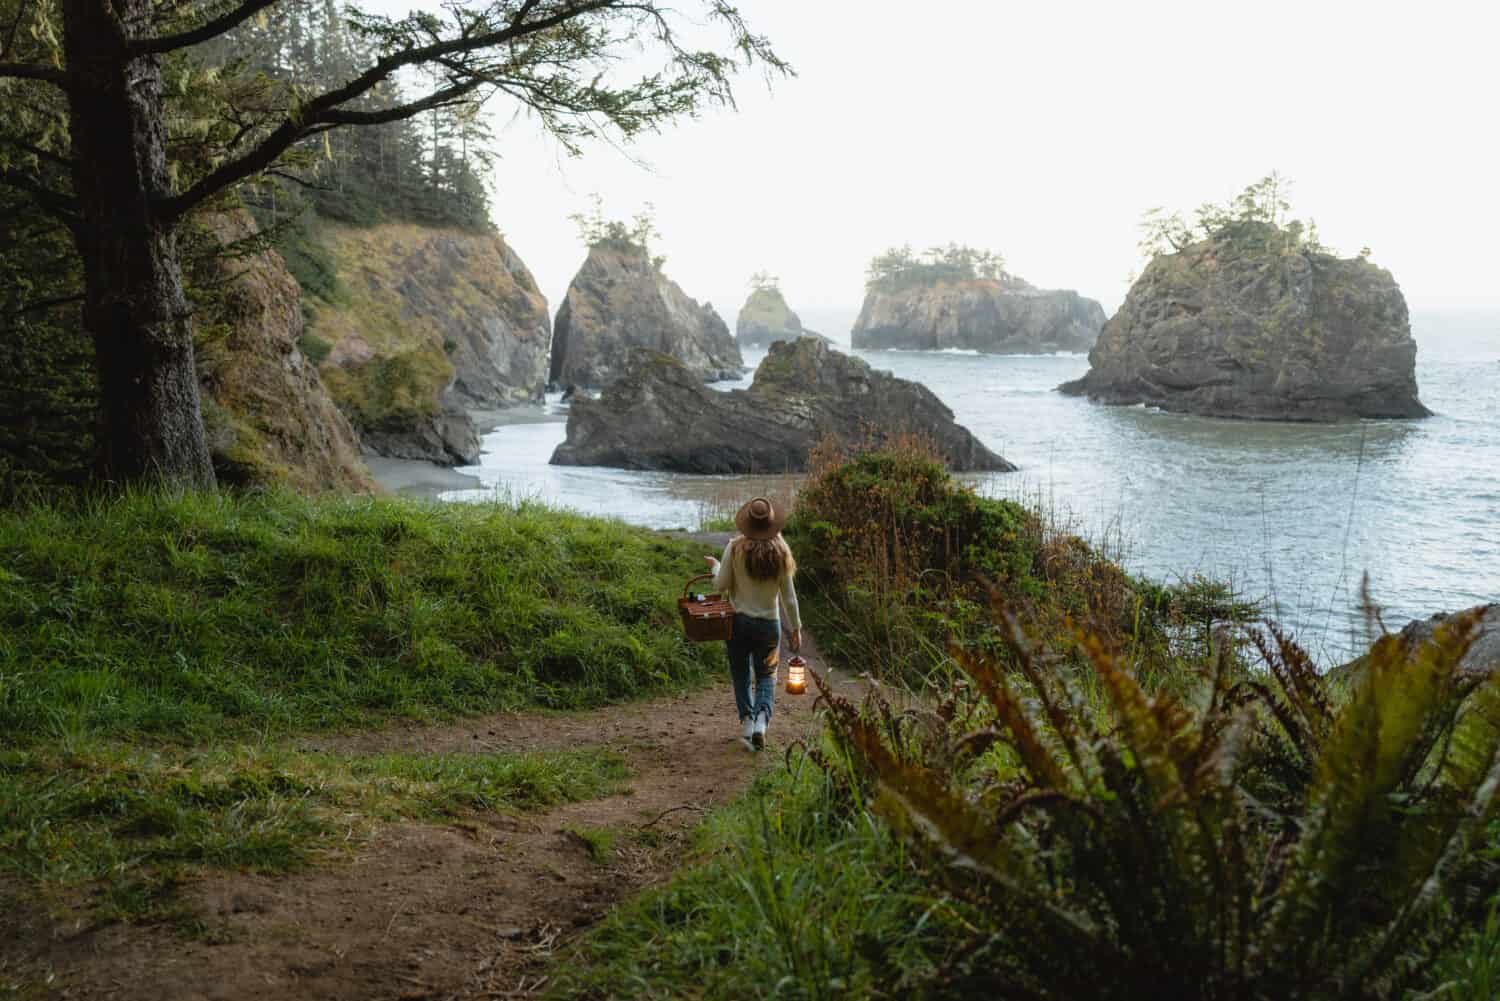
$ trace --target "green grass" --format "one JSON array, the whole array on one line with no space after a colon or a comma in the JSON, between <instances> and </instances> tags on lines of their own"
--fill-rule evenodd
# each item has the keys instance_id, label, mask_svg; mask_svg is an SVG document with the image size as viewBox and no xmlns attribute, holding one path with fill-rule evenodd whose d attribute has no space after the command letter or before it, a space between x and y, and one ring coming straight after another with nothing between
<instances>
[{"instance_id":1,"label":"green grass","mask_svg":"<svg viewBox=\"0 0 1500 1001\"><path fill-rule=\"evenodd\" d=\"M619 836L619 832L609 828L595 828L582 827L568 829L570 833L580 841L592 861L602 866L614 859L615 849Z\"/></svg>"},{"instance_id":2,"label":"green grass","mask_svg":"<svg viewBox=\"0 0 1500 1001\"><path fill-rule=\"evenodd\" d=\"M298 752L284 748L246 745L191 749L85 742L44 749L0 751L0 872L11 871L47 891L93 883L92 910L98 919L156 917L171 913L172 890L190 873L209 867L280 873L307 864L318 851L341 845L379 821L457 818L474 811L521 812L617 793L628 773L619 755L596 750L534 754L386 754L366 756Z\"/></svg>"},{"instance_id":3,"label":"green grass","mask_svg":"<svg viewBox=\"0 0 1500 1001\"><path fill-rule=\"evenodd\" d=\"M924 902L924 874L889 830L857 805L840 802L821 772L809 763L790 772L778 767L759 776L746 796L708 818L698 831L698 864L681 872L671 883L626 903L553 964L554 998L859 998L903 995L904 989L944 967L944 927L962 918L956 911Z\"/></svg>"},{"instance_id":4,"label":"green grass","mask_svg":"<svg viewBox=\"0 0 1500 1001\"><path fill-rule=\"evenodd\" d=\"M240 495L135 495L0 512L0 872L21 877L56 907L83 906L97 918L170 917L175 886L207 868L287 872L380 822L458 817L474 811L532 810L616 792L625 773L621 758L597 752L530 755L444 754L344 755L293 750L296 733L380 726L395 717L430 719L501 710L586 708L700 684L716 673L715 651L683 641L674 602L683 580L697 570L699 551L650 532L528 504L450 505L384 498L305 499L284 492Z\"/></svg>"},{"instance_id":5,"label":"green grass","mask_svg":"<svg viewBox=\"0 0 1500 1001\"><path fill-rule=\"evenodd\" d=\"M67 508L38 508L0 513L0 732L12 744L71 736L122 737L137 733L184 741L371 724L392 716L425 717L535 707L584 708L701 683L717 665L711 651L682 640L673 600L685 578L698 569L699 549L618 523L562 513L537 505L467 505L370 498L313 500L275 493L243 496L132 496Z\"/></svg>"}]
</instances>

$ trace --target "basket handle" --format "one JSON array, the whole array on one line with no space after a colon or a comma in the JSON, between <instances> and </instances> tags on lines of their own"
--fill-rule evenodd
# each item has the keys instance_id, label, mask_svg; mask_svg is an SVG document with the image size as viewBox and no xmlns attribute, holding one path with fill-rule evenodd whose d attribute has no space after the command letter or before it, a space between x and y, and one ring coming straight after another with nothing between
<instances>
[{"instance_id":1,"label":"basket handle","mask_svg":"<svg viewBox=\"0 0 1500 1001\"><path fill-rule=\"evenodd\" d=\"M703 573L690 578L684 586L683 595L685 598L688 594L692 584L704 579L711 580L715 575L712 573Z\"/></svg>"}]
</instances>

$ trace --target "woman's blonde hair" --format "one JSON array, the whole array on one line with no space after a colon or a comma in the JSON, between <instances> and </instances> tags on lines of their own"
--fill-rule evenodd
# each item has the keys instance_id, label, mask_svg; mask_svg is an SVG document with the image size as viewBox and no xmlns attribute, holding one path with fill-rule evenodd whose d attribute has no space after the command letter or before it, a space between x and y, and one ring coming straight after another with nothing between
<instances>
[{"instance_id":1,"label":"woman's blonde hair","mask_svg":"<svg viewBox=\"0 0 1500 1001\"><path fill-rule=\"evenodd\" d=\"M743 555L747 572L752 579L765 580L775 579L783 574L790 576L796 572L796 562L789 546L780 534L771 539L757 540L742 536L736 539L733 545L733 555Z\"/></svg>"}]
</instances>

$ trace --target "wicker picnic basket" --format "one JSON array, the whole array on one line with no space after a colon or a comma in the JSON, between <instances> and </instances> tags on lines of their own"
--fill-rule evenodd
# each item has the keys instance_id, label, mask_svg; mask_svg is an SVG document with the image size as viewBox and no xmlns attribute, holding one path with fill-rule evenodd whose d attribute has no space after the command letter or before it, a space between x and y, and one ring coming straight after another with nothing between
<instances>
[{"instance_id":1,"label":"wicker picnic basket","mask_svg":"<svg viewBox=\"0 0 1500 1001\"><path fill-rule=\"evenodd\" d=\"M694 642L728 641L732 636L735 611L733 605L719 594L695 595L690 593L691 586L699 581L712 579L713 574L705 573L692 578L685 584L683 594L677 601L687 640Z\"/></svg>"}]
</instances>

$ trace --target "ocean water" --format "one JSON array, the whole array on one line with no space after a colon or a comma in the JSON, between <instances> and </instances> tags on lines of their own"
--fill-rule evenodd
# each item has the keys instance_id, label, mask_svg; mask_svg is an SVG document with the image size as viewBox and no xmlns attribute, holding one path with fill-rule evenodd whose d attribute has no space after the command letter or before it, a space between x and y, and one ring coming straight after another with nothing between
<instances>
[{"instance_id":1,"label":"ocean water","mask_svg":"<svg viewBox=\"0 0 1500 1001\"><path fill-rule=\"evenodd\" d=\"M1357 421L1328 425L1226 421L1163 413L1141 407L1105 407L1055 393L1055 386L1088 370L1084 355L988 356L956 352L854 352L874 366L926 384L954 410L957 419L1022 470L972 478L983 493L1041 504L1055 519L1116 552L1131 571L1169 582L1203 576L1230 582L1330 664L1369 641L1360 599L1362 578L1391 629L1413 618L1500 599L1500 311L1415 314L1420 396L1436 416L1422 421ZM482 489L444 492L445 500L521 496L654 527L695 526L701 515L756 485L729 477L697 477L547 465L551 452L563 439L566 408L551 398L543 411L486 435L481 465L460 470L480 478Z\"/></svg>"}]
</instances>

